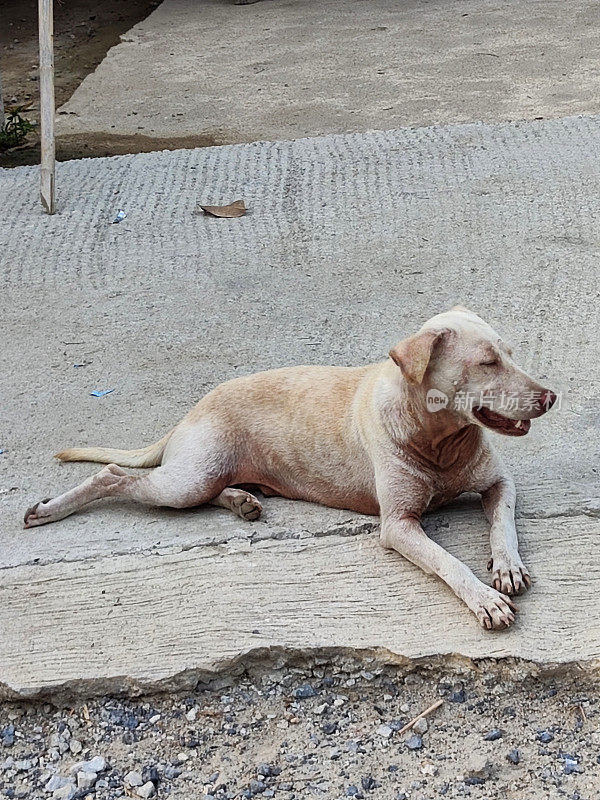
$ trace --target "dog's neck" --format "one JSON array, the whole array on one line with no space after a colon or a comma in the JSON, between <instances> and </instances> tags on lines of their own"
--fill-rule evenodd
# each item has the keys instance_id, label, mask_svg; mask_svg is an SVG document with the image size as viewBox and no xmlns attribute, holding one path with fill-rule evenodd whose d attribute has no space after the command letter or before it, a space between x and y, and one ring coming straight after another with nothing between
<instances>
[{"instance_id":1,"label":"dog's neck","mask_svg":"<svg viewBox=\"0 0 600 800\"><path fill-rule=\"evenodd\" d=\"M475 456L481 444L482 433L480 427L461 418L451 410L444 409L434 412L427 406L425 389L421 385L417 386L411 385L397 373L391 372L393 390L385 409L386 427L396 446L400 448L422 463L441 469L458 468L469 463Z\"/></svg>"},{"instance_id":2,"label":"dog's neck","mask_svg":"<svg viewBox=\"0 0 600 800\"><path fill-rule=\"evenodd\" d=\"M434 429L423 429L413 435L403 444L403 448L419 461L440 469L460 469L467 466L476 456L479 450L481 442L481 429L475 424L465 424L457 428L452 426L446 429L440 426Z\"/></svg>"}]
</instances>

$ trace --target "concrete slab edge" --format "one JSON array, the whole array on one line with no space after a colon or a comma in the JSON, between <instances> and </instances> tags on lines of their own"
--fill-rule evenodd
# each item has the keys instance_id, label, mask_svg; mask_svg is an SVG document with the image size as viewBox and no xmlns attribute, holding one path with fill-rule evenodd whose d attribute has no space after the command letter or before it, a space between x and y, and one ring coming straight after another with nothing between
<instances>
[{"instance_id":1,"label":"concrete slab edge","mask_svg":"<svg viewBox=\"0 0 600 800\"><path fill-rule=\"evenodd\" d=\"M272 677L282 670L297 669L305 673L325 664L340 673L355 674L363 670L391 673L398 679L412 672L463 675L470 673L487 673L496 676L498 680L520 681L529 677L557 677L578 674L588 677L600 677L600 659L555 661L541 662L513 657L487 658L471 658L455 653L444 653L417 658L406 657L381 647L359 649L334 647L326 648L293 649L277 647L258 647L218 664L215 669L191 668L157 679L147 680L126 675L66 681L34 690L23 690L0 682L0 701L21 702L50 702L57 705L102 696L136 697L166 693L181 693L230 684L242 675L257 679L267 674Z\"/></svg>"}]
</instances>

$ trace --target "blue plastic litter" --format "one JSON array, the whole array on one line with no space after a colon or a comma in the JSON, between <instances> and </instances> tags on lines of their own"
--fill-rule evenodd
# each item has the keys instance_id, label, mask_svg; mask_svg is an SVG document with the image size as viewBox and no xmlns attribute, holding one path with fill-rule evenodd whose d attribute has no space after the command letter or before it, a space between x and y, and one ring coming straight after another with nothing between
<instances>
[{"instance_id":1,"label":"blue plastic litter","mask_svg":"<svg viewBox=\"0 0 600 800\"><path fill-rule=\"evenodd\" d=\"M114 387L113 389L99 390L95 390L91 392L91 396L98 397L102 397L109 394L114 391Z\"/></svg>"},{"instance_id":2,"label":"blue plastic litter","mask_svg":"<svg viewBox=\"0 0 600 800\"><path fill-rule=\"evenodd\" d=\"M120 209L117 214L113 221L113 224L117 224L121 222L126 216L126 212L124 210Z\"/></svg>"}]
</instances>

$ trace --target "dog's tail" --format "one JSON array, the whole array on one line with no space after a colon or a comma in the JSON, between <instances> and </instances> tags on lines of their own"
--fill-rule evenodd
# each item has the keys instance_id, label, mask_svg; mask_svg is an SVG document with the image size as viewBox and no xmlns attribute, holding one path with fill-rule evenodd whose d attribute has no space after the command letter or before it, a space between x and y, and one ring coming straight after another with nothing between
<instances>
[{"instance_id":1,"label":"dog's tail","mask_svg":"<svg viewBox=\"0 0 600 800\"><path fill-rule=\"evenodd\" d=\"M156 443L142 449L126 450L96 447L84 448L69 448L56 454L54 456L62 461L85 461L103 463L113 463L125 467L153 467L160 464L166 445L172 434L174 428Z\"/></svg>"}]
</instances>

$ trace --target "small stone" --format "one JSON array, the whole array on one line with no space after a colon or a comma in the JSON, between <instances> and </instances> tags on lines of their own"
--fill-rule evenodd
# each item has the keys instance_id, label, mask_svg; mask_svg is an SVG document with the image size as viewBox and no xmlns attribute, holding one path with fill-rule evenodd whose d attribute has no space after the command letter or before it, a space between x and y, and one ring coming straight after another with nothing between
<instances>
[{"instance_id":1,"label":"small stone","mask_svg":"<svg viewBox=\"0 0 600 800\"><path fill-rule=\"evenodd\" d=\"M156 724L161 718L161 714L155 714L149 718L148 722L152 725Z\"/></svg>"},{"instance_id":2,"label":"small stone","mask_svg":"<svg viewBox=\"0 0 600 800\"><path fill-rule=\"evenodd\" d=\"M32 769L34 765L33 761L29 759L22 760L16 761L14 765L14 769L18 772L26 772Z\"/></svg>"},{"instance_id":3,"label":"small stone","mask_svg":"<svg viewBox=\"0 0 600 800\"><path fill-rule=\"evenodd\" d=\"M419 734L425 734L428 730L428 721L423 717L416 721L412 728L413 731Z\"/></svg>"},{"instance_id":4,"label":"small stone","mask_svg":"<svg viewBox=\"0 0 600 800\"><path fill-rule=\"evenodd\" d=\"M510 751L507 755L507 760L514 765L518 765L520 761L520 751L515 748Z\"/></svg>"},{"instance_id":5,"label":"small stone","mask_svg":"<svg viewBox=\"0 0 600 800\"><path fill-rule=\"evenodd\" d=\"M257 769L257 773L259 776L266 777L278 776L281 772L281 770L279 767L266 763L261 763Z\"/></svg>"},{"instance_id":6,"label":"small stone","mask_svg":"<svg viewBox=\"0 0 600 800\"><path fill-rule=\"evenodd\" d=\"M149 781L144 784L136 788L136 795L141 798L144 798L144 800L148 800L156 795L156 788L153 782Z\"/></svg>"},{"instance_id":7,"label":"small stone","mask_svg":"<svg viewBox=\"0 0 600 800\"><path fill-rule=\"evenodd\" d=\"M187 721L191 722L195 721L197 717L198 711L197 707L194 707L188 711L185 716L186 716Z\"/></svg>"},{"instance_id":8,"label":"small stone","mask_svg":"<svg viewBox=\"0 0 600 800\"><path fill-rule=\"evenodd\" d=\"M405 703L400 706L400 711L405 714L409 713L410 711L410 705L407 703Z\"/></svg>"},{"instance_id":9,"label":"small stone","mask_svg":"<svg viewBox=\"0 0 600 800\"><path fill-rule=\"evenodd\" d=\"M70 740L70 739L72 735L70 730L68 726L64 725L63 725L61 730L61 726L59 726L59 729L62 740L63 739L66 741Z\"/></svg>"},{"instance_id":10,"label":"small stone","mask_svg":"<svg viewBox=\"0 0 600 800\"><path fill-rule=\"evenodd\" d=\"M502 731L498 729L493 729L488 732L483 737L485 741L494 741L499 740L502 736Z\"/></svg>"},{"instance_id":11,"label":"small stone","mask_svg":"<svg viewBox=\"0 0 600 800\"><path fill-rule=\"evenodd\" d=\"M466 699L465 693L463 689L458 690L460 691L454 691L449 695L448 700L453 703L465 703Z\"/></svg>"},{"instance_id":12,"label":"small stone","mask_svg":"<svg viewBox=\"0 0 600 800\"><path fill-rule=\"evenodd\" d=\"M543 731L539 731L537 735L537 740L545 744L554 741L554 735L549 731L545 730Z\"/></svg>"},{"instance_id":13,"label":"small stone","mask_svg":"<svg viewBox=\"0 0 600 800\"><path fill-rule=\"evenodd\" d=\"M383 724L376 729L376 733L383 738L388 739L393 735L393 729L389 725Z\"/></svg>"},{"instance_id":14,"label":"small stone","mask_svg":"<svg viewBox=\"0 0 600 800\"><path fill-rule=\"evenodd\" d=\"M143 785L142 775L138 772L134 771L130 771L125 777L125 783L131 787L138 787Z\"/></svg>"},{"instance_id":15,"label":"small stone","mask_svg":"<svg viewBox=\"0 0 600 800\"><path fill-rule=\"evenodd\" d=\"M345 794L349 797L355 797L360 796L360 791L356 785L349 785L346 790Z\"/></svg>"},{"instance_id":16,"label":"small stone","mask_svg":"<svg viewBox=\"0 0 600 800\"><path fill-rule=\"evenodd\" d=\"M55 749L58 748L59 743L61 739L60 735L55 732L50 735L48 742L48 746Z\"/></svg>"},{"instance_id":17,"label":"small stone","mask_svg":"<svg viewBox=\"0 0 600 800\"><path fill-rule=\"evenodd\" d=\"M327 722L322 725L322 730L324 734L328 735L332 735L337 729L337 722Z\"/></svg>"},{"instance_id":18,"label":"small stone","mask_svg":"<svg viewBox=\"0 0 600 800\"><path fill-rule=\"evenodd\" d=\"M434 777L438 772L438 767L430 761L424 761L421 767L421 773L426 777Z\"/></svg>"},{"instance_id":19,"label":"small stone","mask_svg":"<svg viewBox=\"0 0 600 800\"><path fill-rule=\"evenodd\" d=\"M59 788L54 791L52 796L54 800L73 800L77 793L77 788L73 783L69 782L69 783Z\"/></svg>"},{"instance_id":20,"label":"small stone","mask_svg":"<svg viewBox=\"0 0 600 800\"><path fill-rule=\"evenodd\" d=\"M490 778L492 770L492 765L484 754L476 753L472 753L468 761L467 768L463 780L466 785L479 785L484 784Z\"/></svg>"},{"instance_id":21,"label":"small stone","mask_svg":"<svg viewBox=\"0 0 600 800\"><path fill-rule=\"evenodd\" d=\"M97 778L97 774L93 772L85 771L79 771L77 774L77 784L78 788L85 790L91 789L95 785Z\"/></svg>"},{"instance_id":22,"label":"small stone","mask_svg":"<svg viewBox=\"0 0 600 800\"><path fill-rule=\"evenodd\" d=\"M421 749L423 744L422 741L422 737L419 735L411 735L406 742L407 748L411 750L417 750Z\"/></svg>"},{"instance_id":23,"label":"small stone","mask_svg":"<svg viewBox=\"0 0 600 800\"><path fill-rule=\"evenodd\" d=\"M80 754L83 748L82 743L78 740L72 738L69 743L69 748L71 752L75 755Z\"/></svg>"},{"instance_id":24,"label":"small stone","mask_svg":"<svg viewBox=\"0 0 600 800\"><path fill-rule=\"evenodd\" d=\"M263 793L267 787L263 781L252 779L249 784L249 790L252 796Z\"/></svg>"},{"instance_id":25,"label":"small stone","mask_svg":"<svg viewBox=\"0 0 600 800\"><path fill-rule=\"evenodd\" d=\"M48 781L45 785L45 790L50 793L65 786L71 782L70 780L60 775L54 774Z\"/></svg>"},{"instance_id":26,"label":"small stone","mask_svg":"<svg viewBox=\"0 0 600 800\"><path fill-rule=\"evenodd\" d=\"M139 721L136 715L124 709L115 709L110 711L110 719L113 725L119 726L131 730L137 729Z\"/></svg>"},{"instance_id":27,"label":"small stone","mask_svg":"<svg viewBox=\"0 0 600 800\"><path fill-rule=\"evenodd\" d=\"M11 723L0 731L0 738L1 742L4 747L12 747L14 743L15 739L15 726Z\"/></svg>"},{"instance_id":28,"label":"small stone","mask_svg":"<svg viewBox=\"0 0 600 800\"><path fill-rule=\"evenodd\" d=\"M361 778L361 785L363 790L367 791L371 791L378 787L379 785L375 779L371 776L365 776Z\"/></svg>"},{"instance_id":29,"label":"small stone","mask_svg":"<svg viewBox=\"0 0 600 800\"><path fill-rule=\"evenodd\" d=\"M296 699L307 699L316 696L317 694L316 690L309 684L305 684L296 688L293 694Z\"/></svg>"},{"instance_id":30,"label":"small stone","mask_svg":"<svg viewBox=\"0 0 600 800\"><path fill-rule=\"evenodd\" d=\"M79 762L72 767L71 772L76 773L80 771L89 772L101 773L107 768L107 764L105 758L101 756L94 756L93 758L86 761Z\"/></svg>"},{"instance_id":31,"label":"small stone","mask_svg":"<svg viewBox=\"0 0 600 800\"><path fill-rule=\"evenodd\" d=\"M177 766L169 765L165 768L164 773L165 779L172 780L180 776L183 770Z\"/></svg>"},{"instance_id":32,"label":"small stone","mask_svg":"<svg viewBox=\"0 0 600 800\"><path fill-rule=\"evenodd\" d=\"M181 752L177 754L177 759L179 763L185 763L189 758L189 757L185 752Z\"/></svg>"},{"instance_id":33,"label":"small stone","mask_svg":"<svg viewBox=\"0 0 600 800\"><path fill-rule=\"evenodd\" d=\"M149 781L157 785L159 784L160 778L159 772L155 766L148 766L143 769L142 774L142 781L144 784ZM209 780L210 784L215 781ZM217 778L219 773L216 773Z\"/></svg>"},{"instance_id":34,"label":"small stone","mask_svg":"<svg viewBox=\"0 0 600 800\"><path fill-rule=\"evenodd\" d=\"M566 757L564 761L564 774L568 775L574 772L580 772L577 761L574 759Z\"/></svg>"}]
</instances>

